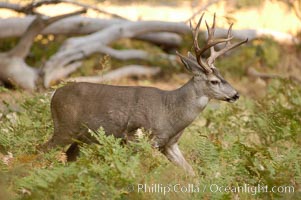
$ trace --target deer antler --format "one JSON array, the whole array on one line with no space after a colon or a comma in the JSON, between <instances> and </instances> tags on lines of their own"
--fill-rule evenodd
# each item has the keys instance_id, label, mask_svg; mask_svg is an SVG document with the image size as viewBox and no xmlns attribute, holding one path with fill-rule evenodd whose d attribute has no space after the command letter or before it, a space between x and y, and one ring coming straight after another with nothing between
<instances>
[{"instance_id":1,"label":"deer antler","mask_svg":"<svg viewBox=\"0 0 301 200\"><path fill-rule=\"evenodd\" d=\"M215 12L211 29L206 21L205 21L207 29L208 35L204 48L200 48L198 42L198 38L199 28L202 20L205 13L203 13L195 29L192 28L191 21L190 24L190 28L192 32L193 38L193 45L195 53L196 59L199 65L204 69L206 73L211 73L212 71L212 65L217 57L218 57L228 51L248 41L248 39L244 40L244 41L233 44L230 44L230 40L234 39L233 38L232 33L231 34L233 24L231 24L228 31L227 38L214 38L215 28L215 22L216 16ZM210 47L210 56L207 60L207 62L206 62L201 58L204 52L209 49ZM225 47L221 50L219 51L215 51L214 46L218 44L224 42L226 43Z\"/></svg>"},{"instance_id":2,"label":"deer antler","mask_svg":"<svg viewBox=\"0 0 301 200\"><path fill-rule=\"evenodd\" d=\"M211 66L214 62L216 58L224 54L228 51L239 46L248 41L248 38L240 42L239 42L232 44L231 43L231 39L233 39L232 33L232 29L233 23L231 23L229 28L228 31L227 35L227 39L225 39L225 43L226 41L224 48L216 52L213 45L210 49L210 56L207 60L208 65ZM215 16L214 19L215 21Z\"/></svg>"}]
</instances>

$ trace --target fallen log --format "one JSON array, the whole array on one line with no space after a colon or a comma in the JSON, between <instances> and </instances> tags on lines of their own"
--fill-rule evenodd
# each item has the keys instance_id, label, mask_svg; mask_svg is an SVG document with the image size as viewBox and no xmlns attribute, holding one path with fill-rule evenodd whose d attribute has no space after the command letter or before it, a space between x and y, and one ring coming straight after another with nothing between
<instances>
[{"instance_id":1,"label":"fallen log","mask_svg":"<svg viewBox=\"0 0 301 200\"><path fill-rule=\"evenodd\" d=\"M87 82L98 83L116 80L127 77L132 76L152 76L157 74L161 71L159 67L149 67L137 65L129 65L113 70L103 75L90 76L76 77L66 79L66 81L75 82Z\"/></svg>"},{"instance_id":2,"label":"fallen log","mask_svg":"<svg viewBox=\"0 0 301 200\"><path fill-rule=\"evenodd\" d=\"M84 35L93 33L101 30L110 26L124 23L129 21L118 19L105 19L93 18L80 16L68 17L70 18L63 19L50 25L39 34L46 35L50 34L55 35L64 35L68 36L73 35ZM0 19L0 38L19 37L23 35L28 27L32 22L35 18L35 16L25 16L27 17ZM157 33L148 33L136 36L132 39L136 39L168 47L177 47L181 44L182 40L181 36L175 33L163 32Z\"/></svg>"}]
</instances>

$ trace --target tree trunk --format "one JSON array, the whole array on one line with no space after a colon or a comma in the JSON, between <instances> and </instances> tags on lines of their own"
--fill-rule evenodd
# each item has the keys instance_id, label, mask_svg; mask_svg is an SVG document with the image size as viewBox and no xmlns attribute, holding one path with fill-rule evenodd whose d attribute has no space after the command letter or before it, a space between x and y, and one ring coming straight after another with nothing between
<instances>
[{"instance_id":1,"label":"tree trunk","mask_svg":"<svg viewBox=\"0 0 301 200\"><path fill-rule=\"evenodd\" d=\"M16 46L9 51L4 53L0 54L1 63L0 64L0 79L5 82L7 82L22 88L29 90L36 90L36 83L39 77L39 71L27 65L24 60L26 56L27 56L29 52L35 37L47 26L52 23L66 17L83 13L86 11L82 10L75 12L61 15L53 17L48 17L38 16L34 19L20 39Z\"/></svg>"},{"instance_id":2,"label":"tree trunk","mask_svg":"<svg viewBox=\"0 0 301 200\"><path fill-rule=\"evenodd\" d=\"M118 19L106 19L92 18L80 16L68 17L70 18L63 19L50 25L41 32L41 34L48 35L48 34L59 35L84 35L93 33L101 30L110 26L125 23L129 21ZM35 16L27 16L22 18L14 18L0 19L0 38L19 37L23 35L30 24L35 18ZM136 39L168 47L177 47L181 44L182 40L181 36L175 33L163 32L159 33L148 33L134 37Z\"/></svg>"},{"instance_id":3,"label":"tree trunk","mask_svg":"<svg viewBox=\"0 0 301 200\"><path fill-rule=\"evenodd\" d=\"M151 32L163 32L167 31L181 34L186 33L190 31L189 27L183 23L166 22L156 21L143 21L139 22L128 22L108 27L102 30L86 36L71 38L65 41L60 50L55 54L47 61L43 70L44 76L44 86L48 87L52 82L62 78L77 69L73 65L74 62L81 60L90 55L94 53L106 53L113 56L117 55L120 57L139 58L143 58L148 59L149 55L145 52L141 50L130 50L114 50L107 46L114 41L118 40L122 38L132 38L139 35ZM172 59L174 59L174 56L159 55Z\"/></svg>"}]
</instances>

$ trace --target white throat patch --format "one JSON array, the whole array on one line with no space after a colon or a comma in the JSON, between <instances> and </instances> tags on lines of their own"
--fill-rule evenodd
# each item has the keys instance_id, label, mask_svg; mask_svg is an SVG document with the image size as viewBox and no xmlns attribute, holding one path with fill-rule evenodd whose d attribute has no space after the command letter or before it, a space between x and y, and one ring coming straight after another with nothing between
<instances>
[{"instance_id":1,"label":"white throat patch","mask_svg":"<svg viewBox=\"0 0 301 200\"><path fill-rule=\"evenodd\" d=\"M201 96L201 97L197 99L197 104L200 108L204 109L208 103L209 102L209 98L206 96Z\"/></svg>"}]
</instances>

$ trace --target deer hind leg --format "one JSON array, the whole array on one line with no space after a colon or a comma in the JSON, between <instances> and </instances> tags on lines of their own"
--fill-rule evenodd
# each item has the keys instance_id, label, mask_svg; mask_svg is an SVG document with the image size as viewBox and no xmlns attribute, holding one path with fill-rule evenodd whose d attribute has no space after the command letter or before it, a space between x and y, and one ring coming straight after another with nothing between
<instances>
[{"instance_id":1,"label":"deer hind leg","mask_svg":"<svg viewBox=\"0 0 301 200\"><path fill-rule=\"evenodd\" d=\"M195 176L195 174L192 167L190 165L185 159L180 150L177 143L175 143L171 145L165 147L164 152L163 152L168 159L175 164L183 168L189 175L194 176Z\"/></svg>"},{"instance_id":2,"label":"deer hind leg","mask_svg":"<svg viewBox=\"0 0 301 200\"><path fill-rule=\"evenodd\" d=\"M80 151L79 149L78 142L74 142L73 140L63 140L60 138L53 137L39 148L41 149L39 150L43 150L41 151L46 152L54 148L61 147L63 148L65 146L71 144L69 148L67 149L66 153L67 157L67 161L76 161L76 159L78 156Z\"/></svg>"},{"instance_id":3,"label":"deer hind leg","mask_svg":"<svg viewBox=\"0 0 301 200\"><path fill-rule=\"evenodd\" d=\"M66 152L67 157L67 161L69 162L76 161L77 157L78 157L80 152L79 145L77 142L73 142L75 143L72 143Z\"/></svg>"},{"instance_id":4,"label":"deer hind leg","mask_svg":"<svg viewBox=\"0 0 301 200\"><path fill-rule=\"evenodd\" d=\"M45 152L46 152L54 148L67 146L68 145L74 143L72 135L69 133L65 134L65 132L60 132L55 130L55 131L52 137L47 142L42 145L40 149Z\"/></svg>"}]
</instances>

